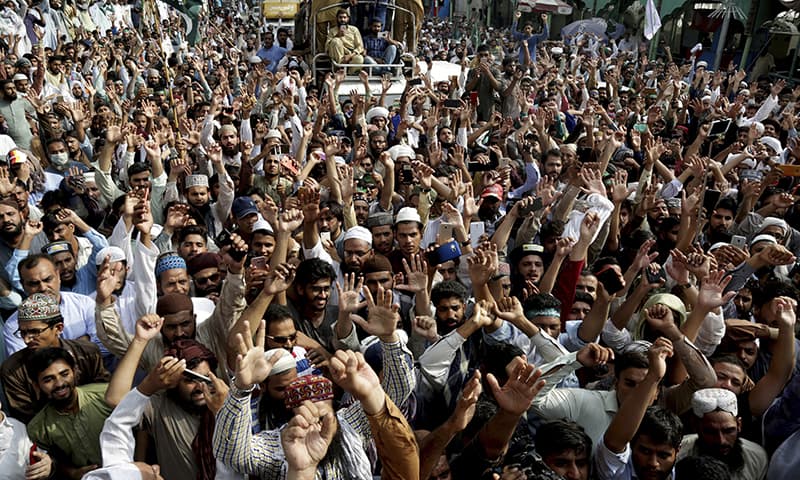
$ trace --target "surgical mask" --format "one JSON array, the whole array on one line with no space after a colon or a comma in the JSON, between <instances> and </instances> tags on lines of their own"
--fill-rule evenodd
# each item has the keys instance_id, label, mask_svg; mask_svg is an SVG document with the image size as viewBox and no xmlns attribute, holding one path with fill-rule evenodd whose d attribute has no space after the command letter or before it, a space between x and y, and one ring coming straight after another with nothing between
<instances>
[{"instance_id":1,"label":"surgical mask","mask_svg":"<svg viewBox=\"0 0 800 480\"><path fill-rule=\"evenodd\" d=\"M55 154L51 154L49 157L51 163L56 166L61 167L65 165L69 162L69 158L68 153L64 152L64 153Z\"/></svg>"}]
</instances>

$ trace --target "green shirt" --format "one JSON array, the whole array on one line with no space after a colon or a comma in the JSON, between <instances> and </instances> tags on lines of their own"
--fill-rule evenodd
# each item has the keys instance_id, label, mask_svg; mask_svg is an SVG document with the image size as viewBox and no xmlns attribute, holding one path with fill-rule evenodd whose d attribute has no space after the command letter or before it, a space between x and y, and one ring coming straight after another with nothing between
<instances>
[{"instance_id":1,"label":"green shirt","mask_svg":"<svg viewBox=\"0 0 800 480\"><path fill-rule=\"evenodd\" d=\"M82 467L93 464L102 465L102 458L99 437L106 419L113 409L106 403L104 398L108 383L95 383L77 387L78 403L79 411L75 414L58 412L50 403L35 416L27 426L28 434L32 441L62 460L66 460L76 467Z\"/></svg>"}]
</instances>

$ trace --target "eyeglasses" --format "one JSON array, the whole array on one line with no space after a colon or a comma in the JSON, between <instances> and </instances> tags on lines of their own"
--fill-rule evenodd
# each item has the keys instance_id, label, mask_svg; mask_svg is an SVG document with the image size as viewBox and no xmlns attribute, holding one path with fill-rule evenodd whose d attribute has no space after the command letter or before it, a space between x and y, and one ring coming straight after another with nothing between
<instances>
[{"instance_id":1,"label":"eyeglasses","mask_svg":"<svg viewBox=\"0 0 800 480\"><path fill-rule=\"evenodd\" d=\"M30 337L34 339L39 337L42 333L54 327L54 325L50 325L44 328L24 329L18 329L14 334L16 337L24 339Z\"/></svg>"},{"instance_id":2,"label":"eyeglasses","mask_svg":"<svg viewBox=\"0 0 800 480\"><path fill-rule=\"evenodd\" d=\"M194 277L194 283L201 286L210 283L215 283L219 281L220 277L220 273L215 273L206 277Z\"/></svg>"},{"instance_id":3,"label":"eyeglasses","mask_svg":"<svg viewBox=\"0 0 800 480\"><path fill-rule=\"evenodd\" d=\"M276 336L266 335L266 339L267 338L279 344L285 344L289 342L295 342L298 334L295 333L288 336Z\"/></svg>"}]
</instances>

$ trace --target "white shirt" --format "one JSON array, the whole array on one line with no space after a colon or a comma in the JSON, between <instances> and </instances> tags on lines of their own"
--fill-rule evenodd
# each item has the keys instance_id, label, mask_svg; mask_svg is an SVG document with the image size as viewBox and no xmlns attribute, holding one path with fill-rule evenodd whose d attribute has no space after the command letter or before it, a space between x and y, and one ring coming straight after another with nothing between
<instances>
[{"instance_id":1,"label":"white shirt","mask_svg":"<svg viewBox=\"0 0 800 480\"><path fill-rule=\"evenodd\" d=\"M0 424L0 480L24 480L32 443L28 436L25 425L15 419L5 416Z\"/></svg>"}]
</instances>

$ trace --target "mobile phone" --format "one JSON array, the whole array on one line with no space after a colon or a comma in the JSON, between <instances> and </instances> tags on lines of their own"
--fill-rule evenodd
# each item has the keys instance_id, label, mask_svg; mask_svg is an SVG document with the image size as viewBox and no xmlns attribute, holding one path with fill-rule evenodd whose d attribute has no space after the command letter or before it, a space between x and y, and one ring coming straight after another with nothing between
<instances>
[{"instance_id":1,"label":"mobile phone","mask_svg":"<svg viewBox=\"0 0 800 480\"><path fill-rule=\"evenodd\" d=\"M645 267L646 277L647 275L647 280L649 284L658 284L666 281L666 274L664 268L660 267L655 273L649 267Z\"/></svg>"},{"instance_id":2,"label":"mobile phone","mask_svg":"<svg viewBox=\"0 0 800 480\"><path fill-rule=\"evenodd\" d=\"M219 233L215 239L215 243L221 251L225 247L230 246L229 254L234 260L238 261L242 260L246 256L247 252L243 252L233 247L233 242L231 238L231 233L228 229L223 229L223 231Z\"/></svg>"},{"instance_id":3,"label":"mobile phone","mask_svg":"<svg viewBox=\"0 0 800 480\"><path fill-rule=\"evenodd\" d=\"M443 103L444 107L447 108L454 109L458 109L462 107L462 103L460 100L456 99L445 99Z\"/></svg>"},{"instance_id":4,"label":"mobile phone","mask_svg":"<svg viewBox=\"0 0 800 480\"><path fill-rule=\"evenodd\" d=\"M429 264L435 266L460 257L462 253L459 244L454 240L443 245L428 253L427 257Z\"/></svg>"},{"instance_id":5,"label":"mobile phone","mask_svg":"<svg viewBox=\"0 0 800 480\"><path fill-rule=\"evenodd\" d=\"M613 268L614 264L607 264L599 270L595 272L595 275L606 291L609 295L613 295L621 291L624 287L619 274Z\"/></svg>"},{"instance_id":6,"label":"mobile phone","mask_svg":"<svg viewBox=\"0 0 800 480\"><path fill-rule=\"evenodd\" d=\"M478 100L478 92L474 91L475 92L470 92L470 104L473 106L477 106Z\"/></svg>"},{"instance_id":7,"label":"mobile phone","mask_svg":"<svg viewBox=\"0 0 800 480\"><path fill-rule=\"evenodd\" d=\"M413 175L413 166L409 163L404 163L401 168L400 173L400 183L404 185L412 185L414 180Z\"/></svg>"},{"instance_id":8,"label":"mobile phone","mask_svg":"<svg viewBox=\"0 0 800 480\"><path fill-rule=\"evenodd\" d=\"M420 78L413 78L407 82L407 85L411 87L415 86L422 85L422 79Z\"/></svg>"},{"instance_id":9,"label":"mobile phone","mask_svg":"<svg viewBox=\"0 0 800 480\"><path fill-rule=\"evenodd\" d=\"M472 248L474 249L478 248L480 241L481 236L485 235L485 226L484 222L471 222L469 231L471 244Z\"/></svg>"},{"instance_id":10,"label":"mobile phone","mask_svg":"<svg viewBox=\"0 0 800 480\"><path fill-rule=\"evenodd\" d=\"M210 378L206 376L193 371L189 369L185 369L182 375L192 380L202 382L211 385L212 383Z\"/></svg>"},{"instance_id":11,"label":"mobile phone","mask_svg":"<svg viewBox=\"0 0 800 480\"><path fill-rule=\"evenodd\" d=\"M34 452L38 451L37 450L37 446L34 442L30 448L29 453L29 465L32 465L38 462L38 459L34 456Z\"/></svg>"},{"instance_id":12,"label":"mobile phone","mask_svg":"<svg viewBox=\"0 0 800 480\"><path fill-rule=\"evenodd\" d=\"M274 146L272 150L272 153L276 155L286 155L290 153L290 145L286 144L280 144L275 146Z\"/></svg>"},{"instance_id":13,"label":"mobile phone","mask_svg":"<svg viewBox=\"0 0 800 480\"><path fill-rule=\"evenodd\" d=\"M717 120L712 122L708 137L716 137L724 135L730 127L731 123L731 119L725 119L723 120Z\"/></svg>"},{"instance_id":14,"label":"mobile phone","mask_svg":"<svg viewBox=\"0 0 800 480\"><path fill-rule=\"evenodd\" d=\"M707 215L710 216L718 203L721 195L721 192L717 190L706 190L704 195L703 202L703 207L705 210Z\"/></svg>"},{"instance_id":15,"label":"mobile phone","mask_svg":"<svg viewBox=\"0 0 800 480\"><path fill-rule=\"evenodd\" d=\"M382 39L388 38L388 32L384 31L378 33L378 38L384 38Z\"/></svg>"},{"instance_id":16,"label":"mobile phone","mask_svg":"<svg viewBox=\"0 0 800 480\"><path fill-rule=\"evenodd\" d=\"M635 123L633 127L635 131L642 133L646 132L648 127L646 123Z\"/></svg>"},{"instance_id":17,"label":"mobile phone","mask_svg":"<svg viewBox=\"0 0 800 480\"><path fill-rule=\"evenodd\" d=\"M441 241L450 241L453 237L453 231L454 227L452 224L444 223L440 223L438 231L438 236Z\"/></svg>"},{"instance_id":18,"label":"mobile phone","mask_svg":"<svg viewBox=\"0 0 800 480\"><path fill-rule=\"evenodd\" d=\"M745 249L746 243L746 237L738 235L733 235L731 239L731 245L733 246L741 249Z\"/></svg>"},{"instance_id":19,"label":"mobile phone","mask_svg":"<svg viewBox=\"0 0 800 480\"><path fill-rule=\"evenodd\" d=\"M779 165L778 167L781 171L784 176L795 177L800 177L800 165Z\"/></svg>"},{"instance_id":20,"label":"mobile phone","mask_svg":"<svg viewBox=\"0 0 800 480\"><path fill-rule=\"evenodd\" d=\"M327 231L323 232L320 232L320 237L321 241L325 242L326 241L331 241L331 232Z\"/></svg>"},{"instance_id":21,"label":"mobile phone","mask_svg":"<svg viewBox=\"0 0 800 480\"><path fill-rule=\"evenodd\" d=\"M267 266L267 258L264 256L259 256L251 259L250 264L250 265L253 269L266 270Z\"/></svg>"}]
</instances>

